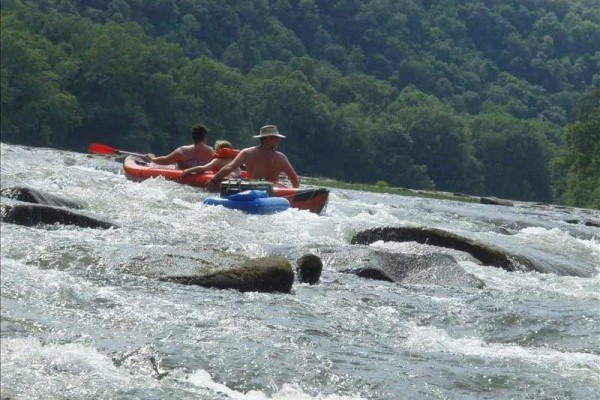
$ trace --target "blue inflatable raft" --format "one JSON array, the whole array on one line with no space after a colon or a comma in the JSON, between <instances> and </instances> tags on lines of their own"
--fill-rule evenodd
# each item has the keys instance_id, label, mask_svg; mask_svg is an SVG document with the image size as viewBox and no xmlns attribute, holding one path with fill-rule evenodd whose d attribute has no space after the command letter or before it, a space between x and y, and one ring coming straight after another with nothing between
<instances>
[{"instance_id":1,"label":"blue inflatable raft","mask_svg":"<svg viewBox=\"0 0 600 400\"><path fill-rule=\"evenodd\" d=\"M210 197L204 200L203 204L210 205L221 205L227 208L239 210L252 214L269 214L284 211L290 207L290 203L286 198L280 197L269 197L267 191L261 190L247 190L223 198L221 197Z\"/></svg>"}]
</instances>

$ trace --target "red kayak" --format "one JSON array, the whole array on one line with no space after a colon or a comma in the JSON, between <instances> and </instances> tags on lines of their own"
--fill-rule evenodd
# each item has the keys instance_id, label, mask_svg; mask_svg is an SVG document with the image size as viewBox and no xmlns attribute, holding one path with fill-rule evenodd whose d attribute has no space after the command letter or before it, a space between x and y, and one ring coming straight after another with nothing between
<instances>
[{"instance_id":1,"label":"red kayak","mask_svg":"<svg viewBox=\"0 0 600 400\"><path fill-rule=\"evenodd\" d=\"M205 187L213 176L214 172L207 172L199 174L194 174L181 178L182 171L181 169L177 169L173 166L162 166L144 162L132 156L129 156L124 159L123 166L125 176L130 180L139 182L151 178L163 177L164 179L196 187Z\"/></svg>"},{"instance_id":2,"label":"red kayak","mask_svg":"<svg viewBox=\"0 0 600 400\"><path fill-rule=\"evenodd\" d=\"M322 213L326 206L328 201L329 190L324 188L307 189L291 188L278 183L273 184L264 182L257 182L236 180L234 184L227 180L229 187L236 186L245 189L262 189L262 187L276 197L284 197L290 202L290 206L302 210L306 210L318 214ZM142 181L151 178L163 177L164 179L191 186L205 188L209 181L215 174L210 172L185 176L182 180L181 175L182 170L177 169L173 166L163 166L145 163L131 156L125 159L123 165L124 173L127 179L134 181Z\"/></svg>"}]
</instances>

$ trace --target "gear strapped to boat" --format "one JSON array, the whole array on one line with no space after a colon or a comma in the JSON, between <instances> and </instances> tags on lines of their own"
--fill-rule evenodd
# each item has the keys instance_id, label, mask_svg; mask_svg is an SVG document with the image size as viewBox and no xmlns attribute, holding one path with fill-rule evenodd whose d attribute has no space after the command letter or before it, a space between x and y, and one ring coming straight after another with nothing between
<instances>
[{"instance_id":1,"label":"gear strapped to boat","mask_svg":"<svg viewBox=\"0 0 600 400\"><path fill-rule=\"evenodd\" d=\"M225 180L221 182L220 189L220 196L225 197L242 192L249 190L259 190L266 191L269 196L273 196L273 184L268 182L260 181L246 181L239 179L233 179L231 180Z\"/></svg>"}]
</instances>

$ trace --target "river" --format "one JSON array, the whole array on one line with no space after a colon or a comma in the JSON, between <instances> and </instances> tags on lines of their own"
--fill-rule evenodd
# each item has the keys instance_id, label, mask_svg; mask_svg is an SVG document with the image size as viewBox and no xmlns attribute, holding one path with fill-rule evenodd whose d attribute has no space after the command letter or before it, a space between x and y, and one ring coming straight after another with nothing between
<instances>
[{"instance_id":1,"label":"river","mask_svg":"<svg viewBox=\"0 0 600 400\"><path fill-rule=\"evenodd\" d=\"M533 272L511 272L480 264L457 251L445 250L456 258L462 268L486 283L484 288L375 281L340 272L334 266L336 252L349 248L354 233L372 227L412 225L435 227L506 247L522 254L600 269L600 228L564 222L569 219L600 221L599 211L524 204L506 207L332 189L326 212L321 216L293 209L275 215L257 216L202 204L207 192L159 179L136 183L126 180L117 162L80 153L1 144L1 187L24 185L84 203L86 212L120 224L122 228L105 230L63 226L28 227L3 223L1 229L1 397L13 399L323 399L587 399L600 398L600 276L586 278ZM193 253L207 246L252 257L279 255L292 261L308 252L323 257L324 267L320 285L294 283L292 294L246 293L182 285L127 273L122 267L130 257L148 252ZM434 251L431 246L412 243L377 242L369 245L382 251L421 254Z\"/></svg>"}]
</instances>

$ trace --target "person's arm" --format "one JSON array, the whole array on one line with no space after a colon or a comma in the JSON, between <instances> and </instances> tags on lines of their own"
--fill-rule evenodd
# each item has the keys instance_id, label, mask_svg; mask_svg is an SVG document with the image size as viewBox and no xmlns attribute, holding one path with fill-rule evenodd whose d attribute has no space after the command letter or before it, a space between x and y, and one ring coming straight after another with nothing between
<instances>
[{"instance_id":1,"label":"person's arm","mask_svg":"<svg viewBox=\"0 0 600 400\"><path fill-rule=\"evenodd\" d=\"M294 169L289 161L285 155L283 155L283 161L284 161L282 170L287 176L290 181L290 182L294 188L299 188L299 179Z\"/></svg>"},{"instance_id":2,"label":"person's arm","mask_svg":"<svg viewBox=\"0 0 600 400\"><path fill-rule=\"evenodd\" d=\"M156 164L162 165L175 164L179 162L182 158L183 154L180 147L169 154L164 156L157 157L150 153L145 156L152 162Z\"/></svg>"},{"instance_id":3,"label":"person's arm","mask_svg":"<svg viewBox=\"0 0 600 400\"><path fill-rule=\"evenodd\" d=\"M207 164L190 168L182 170L181 176L182 178L188 175L195 173L202 173L207 171L212 170L212 169L218 161L218 159L214 159Z\"/></svg>"},{"instance_id":4,"label":"person's arm","mask_svg":"<svg viewBox=\"0 0 600 400\"><path fill-rule=\"evenodd\" d=\"M245 163L245 152L243 149L230 163L226 165L217 172L209 182L206 188L210 191L213 191L221 180L226 176L238 168Z\"/></svg>"}]
</instances>

